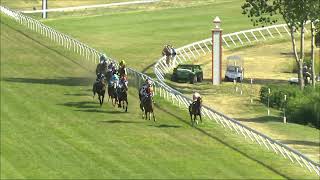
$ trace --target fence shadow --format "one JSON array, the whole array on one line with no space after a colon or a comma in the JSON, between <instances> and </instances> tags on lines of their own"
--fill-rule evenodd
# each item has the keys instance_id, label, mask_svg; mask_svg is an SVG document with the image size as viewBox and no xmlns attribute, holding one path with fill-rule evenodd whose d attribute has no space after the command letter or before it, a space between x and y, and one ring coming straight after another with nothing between
<instances>
[{"instance_id":1,"label":"fence shadow","mask_svg":"<svg viewBox=\"0 0 320 180\"><path fill-rule=\"evenodd\" d=\"M271 164L266 164L266 163L251 156L247 154L243 151L239 150L237 147L227 143L224 140L217 136L205 130L198 127L193 127L196 130L214 140L220 143L236 152L237 152L247 158L257 163L275 173L281 176L286 179L293 179L278 171L277 169L273 168ZM160 105L154 105L158 108L170 115L176 118L181 122L187 124L187 125L192 127L193 126L191 124L186 121L181 117L180 117L172 112L171 112L168 110L159 106Z\"/></svg>"},{"instance_id":2,"label":"fence shadow","mask_svg":"<svg viewBox=\"0 0 320 180\"><path fill-rule=\"evenodd\" d=\"M282 122L282 121L281 117L275 116L260 116L262 117L253 118L247 119L249 118L234 118L237 120L243 122L249 122L260 123L275 122Z\"/></svg>"},{"instance_id":3,"label":"fence shadow","mask_svg":"<svg viewBox=\"0 0 320 180\"><path fill-rule=\"evenodd\" d=\"M281 143L285 144L298 145L311 146L320 147L320 142L307 141L295 140L280 140Z\"/></svg>"}]
</instances>

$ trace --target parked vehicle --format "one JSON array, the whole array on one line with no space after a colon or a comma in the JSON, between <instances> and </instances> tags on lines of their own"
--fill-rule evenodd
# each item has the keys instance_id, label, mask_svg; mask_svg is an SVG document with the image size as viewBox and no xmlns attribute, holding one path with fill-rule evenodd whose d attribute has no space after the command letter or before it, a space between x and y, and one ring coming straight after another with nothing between
<instances>
[{"instance_id":1,"label":"parked vehicle","mask_svg":"<svg viewBox=\"0 0 320 180\"><path fill-rule=\"evenodd\" d=\"M201 65L185 64L181 64L174 68L173 73L171 77L171 80L177 82L182 81L189 82L192 84L197 82L201 82L203 79L203 72L201 67L199 66Z\"/></svg>"},{"instance_id":2,"label":"parked vehicle","mask_svg":"<svg viewBox=\"0 0 320 180\"><path fill-rule=\"evenodd\" d=\"M233 81L235 80L239 82L243 81L244 77L244 74L243 61L240 56L229 56L227 59L227 68L225 74L225 81Z\"/></svg>"}]
</instances>

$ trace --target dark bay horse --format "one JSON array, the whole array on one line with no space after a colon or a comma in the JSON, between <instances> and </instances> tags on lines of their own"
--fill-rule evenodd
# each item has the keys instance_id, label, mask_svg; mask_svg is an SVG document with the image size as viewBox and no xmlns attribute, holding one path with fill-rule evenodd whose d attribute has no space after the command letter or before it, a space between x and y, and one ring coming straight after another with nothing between
<instances>
[{"instance_id":1,"label":"dark bay horse","mask_svg":"<svg viewBox=\"0 0 320 180\"><path fill-rule=\"evenodd\" d=\"M125 109L125 112L127 112L128 106L128 101L127 94L128 88L126 84L125 83L122 87L115 89L117 90L118 102L118 107Z\"/></svg>"},{"instance_id":2,"label":"dark bay horse","mask_svg":"<svg viewBox=\"0 0 320 180\"><path fill-rule=\"evenodd\" d=\"M93 85L93 90L92 88L93 94L93 98L94 98L96 93L98 94L98 98L100 103L100 106L102 106L104 99L106 89L106 85L104 81L102 80L98 82L95 82Z\"/></svg>"},{"instance_id":3,"label":"dark bay horse","mask_svg":"<svg viewBox=\"0 0 320 180\"><path fill-rule=\"evenodd\" d=\"M197 116L199 116L202 124L201 110L202 102L202 101L200 97L197 99L198 100L190 104L189 108L189 112L191 120L191 123L193 127L195 122L196 123L198 124L198 121L196 119Z\"/></svg>"},{"instance_id":4,"label":"dark bay horse","mask_svg":"<svg viewBox=\"0 0 320 180\"><path fill-rule=\"evenodd\" d=\"M115 83L113 83L110 85L109 83L108 88L108 97L109 95L108 101L108 103L111 98L112 105L115 106L118 100L117 94L116 90L117 88Z\"/></svg>"},{"instance_id":5,"label":"dark bay horse","mask_svg":"<svg viewBox=\"0 0 320 180\"><path fill-rule=\"evenodd\" d=\"M146 121L149 113L149 119L150 121L151 112L153 117L154 123L156 120L154 113L154 108L153 101L151 96L147 96L149 97L144 98L146 99L142 98L142 100L140 102L140 108L144 114L142 117L143 119L145 114L145 116Z\"/></svg>"}]
</instances>

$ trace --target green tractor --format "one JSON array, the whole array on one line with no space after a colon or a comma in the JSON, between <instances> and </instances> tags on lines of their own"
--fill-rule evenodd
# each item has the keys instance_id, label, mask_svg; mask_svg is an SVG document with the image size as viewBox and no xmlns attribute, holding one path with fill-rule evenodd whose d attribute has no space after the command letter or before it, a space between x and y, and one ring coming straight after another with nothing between
<instances>
[{"instance_id":1,"label":"green tractor","mask_svg":"<svg viewBox=\"0 0 320 180\"><path fill-rule=\"evenodd\" d=\"M201 82L203 79L203 72L200 66L201 65L185 64L181 64L174 68L173 73L171 79L172 81L177 82L182 81L186 82L190 82L192 84L197 82Z\"/></svg>"}]
</instances>

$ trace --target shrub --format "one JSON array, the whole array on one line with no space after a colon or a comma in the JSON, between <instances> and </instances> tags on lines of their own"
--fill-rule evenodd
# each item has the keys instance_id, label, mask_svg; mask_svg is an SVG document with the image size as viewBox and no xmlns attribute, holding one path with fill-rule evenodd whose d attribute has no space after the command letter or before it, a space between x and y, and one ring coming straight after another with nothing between
<instances>
[{"instance_id":1,"label":"shrub","mask_svg":"<svg viewBox=\"0 0 320 180\"><path fill-rule=\"evenodd\" d=\"M270 103L270 107L276 108L280 108L284 106L284 104L285 106L284 95L287 95L287 101L285 102L288 102L288 100L297 96L298 95L302 94L298 86L294 85L266 85L268 86L263 86L260 91L260 100L262 103L267 105L268 101L268 95L269 97ZM269 87L271 91L270 95L269 96L268 89Z\"/></svg>"},{"instance_id":2,"label":"shrub","mask_svg":"<svg viewBox=\"0 0 320 180\"><path fill-rule=\"evenodd\" d=\"M289 122L292 122L306 125L310 125L320 129L320 85L317 86L315 90L311 87L306 87L304 91L300 91L298 86L292 85L287 85L283 86L279 85L269 85L261 88L260 93L260 98L261 102L267 105L268 99L268 88L272 89L269 97L270 101L270 107L281 109L285 107L287 116ZM284 97L285 93L287 96L287 101L284 101Z\"/></svg>"}]
</instances>

